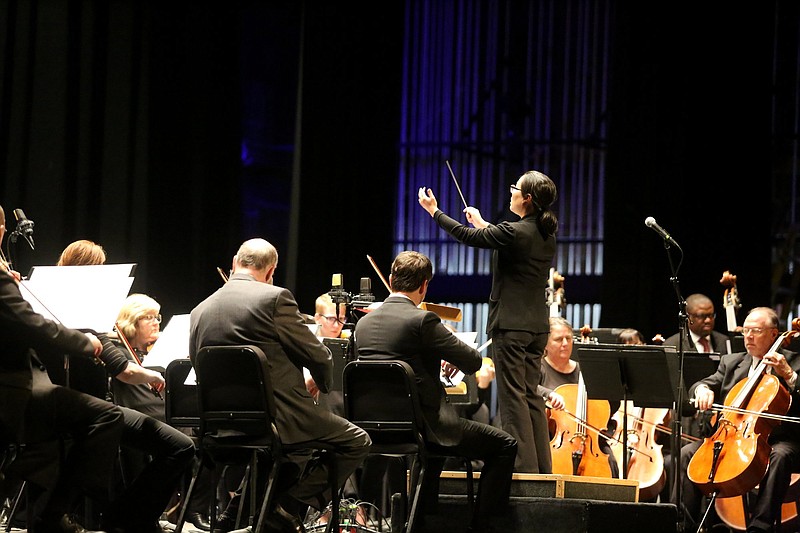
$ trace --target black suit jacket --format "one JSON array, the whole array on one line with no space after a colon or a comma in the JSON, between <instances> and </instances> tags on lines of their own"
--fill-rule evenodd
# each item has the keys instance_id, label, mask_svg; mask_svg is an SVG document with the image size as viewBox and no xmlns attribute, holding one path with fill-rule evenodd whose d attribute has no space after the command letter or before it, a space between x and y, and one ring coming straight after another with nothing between
<instances>
[{"instance_id":1,"label":"black suit jacket","mask_svg":"<svg viewBox=\"0 0 800 533\"><path fill-rule=\"evenodd\" d=\"M688 398L693 398L696 389L700 384L704 384L714 391L714 403L723 404L728 394L736 384L747 378L752 361L752 357L745 352L722 355L717 371L712 375L699 381L691 386L688 393ZM788 422L782 422L770 432L769 442L773 442L777 440L792 440L800 443L800 424ZM789 390L791 397L791 403L788 415L796 417L800 416L800 393L798 386L800 378L793 389ZM800 371L800 357L798 353L780 350L794 371ZM785 381L780 380L785 387Z\"/></svg>"},{"instance_id":2,"label":"black suit jacket","mask_svg":"<svg viewBox=\"0 0 800 533\"><path fill-rule=\"evenodd\" d=\"M710 344L713 351L721 354L725 354L729 353L727 342L729 338L728 336L720 332L713 330L710 335ZM665 346L672 346L678 349L679 347L680 332L674 334L665 340L663 344ZM689 351L697 351L694 342L689 341L688 336L683 337L683 346L684 352Z\"/></svg>"},{"instance_id":3,"label":"black suit jacket","mask_svg":"<svg viewBox=\"0 0 800 533\"><path fill-rule=\"evenodd\" d=\"M549 311L546 305L546 288L549 271L556 249L555 236L545 238L540 230L535 216L527 216L515 222L504 222L481 229L465 226L438 210L433 215L438 225L459 241L470 246L494 250L492 256L492 289L489 302L490 306L486 333L496 330L515 330L536 333L549 333Z\"/></svg>"},{"instance_id":4,"label":"black suit jacket","mask_svg":"<svg viewBox=\"0 0 800 533\"><path fill-rule=\"evenodd\" d=\"M233 274L227 283L193 309L190 316L190 342L189 351L192 361L202 346L223 345L255 345L262 349L268 360L277 406L276 422L282 441L289 444L317 439L341 428L341 420L321 405L317 405L305 386L302 368L307 367L321 391L328 392L332 383L333 363L331 353L307 327L291 292L287 289L256 281L251 275Z\"/></svg>"},{"instance_id":5,"label":"black suit jacket","mask_svg":"<svg viewBox=\"0 0 800 533\"><path fill-rule=\"evenodd\" d=\"M408 363L414 371L427 432L427 439L440 445L449 446L457 444L461 440L462 430L457 411L446 401L446 393L440 380L441 360L448 361L466 374L472 374L481 368L482 359L478 351L463 342L447 330L435 313L420 309L409 299L403 296L390 296L377 308L368 313L357 322L354 334L355 343L359 359L401 360Z\"/></svg>"},{"instance_id":6,"label":"black suit jacket","mask_svg":"<svg viewBox=\"0 0 800 533\"><path fill-rule=\"evenodd\" d=\"M48 424L46 416L25 419L25 408L31 396L42 387L53 387L45 369L34 350L50 350L93 357L94 349L88 337L80 331L70 329L49 320L34 311L30 305L22 296L15 280L6 272L0 269L0 437L5 431L6 437L21 442L25 442L26 427L31 428L38 424Z\"/></svg>"}]
</instances>

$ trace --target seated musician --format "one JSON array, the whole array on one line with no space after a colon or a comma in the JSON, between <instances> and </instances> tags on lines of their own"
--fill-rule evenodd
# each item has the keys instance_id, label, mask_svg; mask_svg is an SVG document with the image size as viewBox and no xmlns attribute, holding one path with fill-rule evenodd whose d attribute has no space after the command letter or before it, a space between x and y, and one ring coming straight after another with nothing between
<instances>
[{"instance_id":1,"label":"seated musician","mask_svg":"<svg viewBox=\"0 0 800 533\"><path fill-rule=\"evenodd\" d=\"M642 334L637 329L631 328L625 328L619 332L617 339L618 344L633 345L645 345L646 343Z\"/></svg>"},{"instance_id":2,"label":"seated musician","mask_svg":"<svg viewBox=\"0 0 800 533\"><path fill-rule=\"evenodd\" d=\"M70 452L60 462L51 460L46 462L50 475L33 477L39 470L40 464L29 464L25 453L12 463L0 481L0 500L12 495L7 491L21 479L31 479L45 489L50 489L50 495L41 511L34 516L35 524L28 524L29 530L38 533L80 533L86 530L70 516L76 498L82 494L103 500L109 497L108 479L112 471L122 430L122 414L118 408L100 399L52 383L37 356L37 350L53 349L85 357L93 357L100 354L103 346L95 336L67 328L36 313L22 295L18 286L19 278L0 254L0 344L3 348L0 362L0 437L7 439L2 445L13 443L34 446L64 439ZM5 235L5 214L0 206L0 245Z\"/></svg>"},{"instance_id":3,"label":"seated musician","mask_svg":"<svg viewBox=\"0 0 800 533\"><path fill-rule=\"evenodd\" d=\"M476 501L472 523L472 531L491 531L491 518L506 511L517 446L516 440L509 434L497 428L460 417L445 400L445 391L440 379L441 359L447 361L466 373L473 373L481 368L482 358L478 351L463 342L445 328L440 319L435 313L417 308L425 298L433 273L432 263L425 255L412 251L404 251L397 256L392 264L389 282L392 292L384 303L358 320L354 333L358 359L390 358L406 361L415 371L428 439L432 445L451 449L455 455L484 461ZM433 501L442 463L431 461L421 501Z\"/></svg>"},{"instance_id":4,"label":"seated musician","mask_svg":"<svg viewBox=\"0 0 800 533\"><path fill-rule=\"evenodd\" d=\"M122 440L122 456L125 484L117 489L120 494L112 506L105 510L103 521L106 527L116 532L160 532L159 520L183 476L189 471L194 454L194 444L189 437L164 422L163 400L158 396L164 388L164 378L160 373L143 367L137 363L122 344L114 344L120 339L111 335L97 334L104 347L99 357L103 362L105 371L112 379L112 390L119 391L121 386L140 391L147 399L148 409L141 409L139 403L127 401L128 396L120 395L115 402L122 407L124 428ZM158 330L158 321L154 318L144 321L145 315L140 317L132 310L137 307L133 302L146 302L143 307L150 317L159 312L152 299L135 295L128 297L118 317L120 323L130 327L126 330L135 345L142 349L151 341ZM78 240L66 247L58 262L58 266L71 266L105 264L106 257L103 248L90 240ZM135 467L131 466L131 455L139 458Z\"/></svg>"},{"instance_id":5,"label":"seated musician","mask_svg":"<svg viewBox=\"0 0 800 533\"><path fill-rule=\"evenodd\" d=\"M712 404L722 404L733 387L741 381L747 379L754 369L763 362L768 372L775 376L791 395L791 406L787 414L796 417L800 411L800 394L797 387L800 358L794 353L781 349L771 352L770 349L779 335L779 317L773 309L766 307L756 307L750 311L743 323L743 330L746 352L727 354L722 357L718 369L714 374L695 383L688 391L688 397L693 399L697 408L703 411L712 409ZM774 531L781 518L781 506L791 481L791 473L800 471L800 427L797 423L783 422L771 431L767 441L771 448L768 467L764 476L758 483L758 493L751 505L752 516L747 527L748 532ZM687 522L699 522L701 518L702 494L686 474L690 460L704 441L685 445L681 451L682 497L686 512Z\"/></svg>"},{"instance_id":6,"label":"seated musician","mask_svg":"<svg viewBox=\"0 0 800 533\"><path fill-rule=\"evenodd\" d=\"M715 306L710 298L700 293L693 293L686 298L686 310L688 317L688 337L682 339L684 351L705 353L714 352L725 354L730 352L730 338L725 334L715 330L716 318ZM710 430L711 413L700 413L693 407L684 406L682 424L684 433L697 437L707 437ZM681 344L681 334L678 332L670 336L663 342L663 346L674 346L677 350ZM669 442L665 451L670 452Z\"/></svg>"},{"instance_id":7,"label":"seated musician","mask_svg":"<svg viewBox=\"0 0 800 533\"><path fill-rule=\"evenodd\" d=\"M579 363L571 359L574 343L574 331L569 321L561 317L550 317L550 330L544 356L541 361L541 380L537 392L555 409L563 409L567 406L563 397L556 390L560 385L578 384L581 370ZM589 429L594 439L599 443L601 451L608 455L611 477L619 478L619 468L614 455L611 451L608 440L596 434L593 430ZM612 435L617 423L610 418L602 421L602 427L596 427L597 430L603 430L603 436ZM610 414L615 413L619 405L613 405L609 405ZM554 467L554 473L567 474L572 474L575 472L556 472ZM570 411L575 414L575 406Z\"/></svg>"},{"instance_id":8,"label":"seated musician","mask_svg":"<svg viewBox=\"0 0 800 533\"><path fill-rule=\"evenodd\" d=\"M343 484L367 456L371 442L365 431L318 405L306 389L301 368L307 367L322 392L327 392L332 384L332 364L330 351L307 329L292 292L272 283L278 263L278 251L265 239L255 238L242 243L233 259L233 272L226 284L192 309L190 321L190 358L194 363L198 352L205 346L253 344L263 349L275 374L281 377L273 382L277 410L276 424L284 445L315 441L325 443L333 450L334 455L316 459L306 469L302 466L310 461L307 453L297 458L298 471L303 469L303 475L292 480L291 486L277 494L275 503L264 518L269 531L278 530L302 531L303 522L300 516L309 506L321 510L330 502L332 496L328 483L329 460L335 462L339 486ZM232 530L240 503L245 507L249 501L238 492L220 516L215 529L222 533ZM264 474L269 468L259 468L258 472ZM263 491L265 484L259 483L258 490Z\"/></svg>"}]
</instances>

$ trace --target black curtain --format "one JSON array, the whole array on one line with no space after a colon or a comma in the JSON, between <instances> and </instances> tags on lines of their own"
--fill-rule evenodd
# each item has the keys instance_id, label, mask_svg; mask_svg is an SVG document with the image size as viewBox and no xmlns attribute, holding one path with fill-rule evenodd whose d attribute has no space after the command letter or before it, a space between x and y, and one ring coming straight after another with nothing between
<instances>
[{"instance_id":1,"label":"black curtain","mask_svg":"<svg viewBox=\"0 0 800 533\"><path fill-rule=\"evenodd\" d=\"M662 239L643 223L650 215L675 238L685 254L676 280L682 297L698 291L711 297L718 311L717 330L726 331L720 280L725 269L735 274L744 306L739 318L740 325L748 308L770 305L772 205L770 142L772 44L774 39L774 6L767 2L757 9L725 10L713 4L683 3L683 7L662 4L657 10L646 4L620 3L616 8L610 115L610 140L606 192L605 273L603 279L603 326L620 327L634 324L649 336L660 332L666 337L678 330L678 298L671 280L672 272ZM682 257L673 245L670 252L676 263Z\"/></svg>"}]
</instances>

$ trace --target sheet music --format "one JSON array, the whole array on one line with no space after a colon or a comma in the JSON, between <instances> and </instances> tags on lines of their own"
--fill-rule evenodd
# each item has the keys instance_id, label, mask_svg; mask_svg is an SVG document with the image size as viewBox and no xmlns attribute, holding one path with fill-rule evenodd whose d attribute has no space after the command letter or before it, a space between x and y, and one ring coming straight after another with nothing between
<instances>
[{"instance_id":1,"label":"sheet music","mask_svg":"<svg viewBox=\"0 0 800 533\"><path fill-rule=\"evenodd\" d=\"M38 266L33 268L30 279L22 281L19 286L23 297L28 301L36 312L67 327L77 329L89 329L99 332L107 332L112 331L120 309L128 295L134 279L131 275L135 264L116 264L110 265L65 266Z\"/></svg>"},{"instance_id":2,"label":"sheet music","mask_svg":"<svg viewBox=\"0 0 800 533\"><path fill-rule=\"evenodd\" d=\"M163 372L165 371L170 362L176 359L189 358L190 314L180 314L178 315L173 315L146 357L142 362L144 367Z\"/></svg>"}]
</instances>

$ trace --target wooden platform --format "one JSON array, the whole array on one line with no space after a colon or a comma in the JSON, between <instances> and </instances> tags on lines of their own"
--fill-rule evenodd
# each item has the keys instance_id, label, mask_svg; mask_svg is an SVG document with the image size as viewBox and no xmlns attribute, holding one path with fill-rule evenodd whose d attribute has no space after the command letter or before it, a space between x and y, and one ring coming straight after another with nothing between
<instances>
[{"instance_id":1,"label":"wooden platform","mask_svg":"<svg viewBox=\"0 0 800 533\"><path fill-rule=\"evenodd\" d=\"M517 497L555 498L600 500L605 501L635 503L639 501L639 483L635 480L630 480L551 474L523 474L517 473L513 475L510 496ZM460 471L443 471L440 480L439 493L443 495L466 495L466 472ZM480 478L480 472L475 472L474 476L476 489Z\"/></svg>"}]
</instances>

